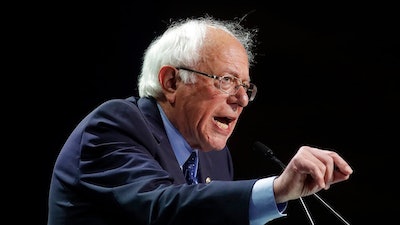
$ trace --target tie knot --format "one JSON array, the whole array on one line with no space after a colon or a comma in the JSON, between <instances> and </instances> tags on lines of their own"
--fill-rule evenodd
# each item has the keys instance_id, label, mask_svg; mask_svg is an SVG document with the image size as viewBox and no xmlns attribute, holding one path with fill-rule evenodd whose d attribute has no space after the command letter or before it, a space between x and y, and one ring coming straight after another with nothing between
<instances>
[{"instance_id":1,"label":"tie knot","mask_svg":"<svg viewBox=\"0 0 400 225\"><path fill-rule=\"evenodd\" d=\"M196 161L196 159L197 155L195 151L193 151L190 155L188 159L187 160L188 163L195 163Z\"/></svg>"}]
</instances>

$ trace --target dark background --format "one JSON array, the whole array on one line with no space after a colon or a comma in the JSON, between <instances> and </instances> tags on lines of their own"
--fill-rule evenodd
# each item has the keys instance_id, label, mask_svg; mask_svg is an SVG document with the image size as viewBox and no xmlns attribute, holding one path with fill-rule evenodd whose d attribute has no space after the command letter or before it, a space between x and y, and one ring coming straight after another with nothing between
<instances>
[{"instance_id":1,"label":"dark background","mask_svg":"<svg viewBox=\"0 0 400 225\"><path fill-rule=\"evenodd\" d=\"M33 13L34 22L26 21L32 28L28 35L38 41L32 41L32 59L36 71L35 82L35 91L25 97L35 97L34 118L28 118L34 121L32 136L36 138L30 144L30 148L40 149L40 169L39 194L34 194L39 200L39 207L32 207L42 225L47 222L47 196L52 167L61 146L76 124L92 109L105 100L112 98L122 98L136 94L136 75L140 73L142 54L154 37L162 33L170 19L203 15L207 13L223 20L246 16L243 23L246 27L259 29L256 67L251 69L252 79L260 89L255 101L244 112L235 132L229 142L235 166L237 180L279 174L279 166L252 151L253 142L260 141L270 147L283 162L287 163L300 145L310 145L335 150L349 161L354 170L354 174L349 181L334 185L327 191L317 193L352 224L360 224L365 220L382 224L391 219L398 210L395 200L398 196L395 183L398 177L397 169L398 109L399 102L398 77L400 73L399 46L399 8L385 3L341 3L295 4L287 2L278 6L270 3L234 2L221 3L200 1L159 3L151 1L139 2L109 2L89 3L53 3ZM304 198L316 224L343 224L320 203L312 196ZM274 221L269 224L310 224L299 202L295 200L289 204L287 217Z\"/></svg>"}]
</instances>

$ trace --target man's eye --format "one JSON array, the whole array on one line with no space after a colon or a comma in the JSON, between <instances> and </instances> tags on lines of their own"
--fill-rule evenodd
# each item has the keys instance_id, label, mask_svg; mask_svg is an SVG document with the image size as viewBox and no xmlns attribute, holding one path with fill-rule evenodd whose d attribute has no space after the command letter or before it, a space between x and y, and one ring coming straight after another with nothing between
<instances>
[{"instance_id":1,"label":"man's eye","mask_svg":"<svg viewBox=\"0 0 400 225\"><path fill-rule=\"evenodd\" d=\"M228 83L232 83L233 82L233 78L229 76L225 76L222 78L224 82Z\"/></svg>"}]
</instances>

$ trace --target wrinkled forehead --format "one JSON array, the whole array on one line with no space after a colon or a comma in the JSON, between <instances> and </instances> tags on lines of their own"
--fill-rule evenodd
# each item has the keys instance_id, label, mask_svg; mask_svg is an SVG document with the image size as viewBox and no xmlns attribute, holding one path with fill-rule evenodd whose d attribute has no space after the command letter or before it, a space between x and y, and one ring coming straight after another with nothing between
<instances>
[{"instance_id":1,"label":"wrinkled forehead","mask_svg":"<svg viewBox=\"0 0 400 225\"><path fill-rule=\"evenodd\" d=\"M205 41L203 49L201 51L202 59L200 63L208 67L212 68L213 71L218 68L220 68L220 72L228 72L224 70L228 70L231 71L235 74L242 74L246 76L248 73L249 65L247 53L243 45L232 35L220 29L213 29L209 29Z\"/></svg>"}]
</instances>

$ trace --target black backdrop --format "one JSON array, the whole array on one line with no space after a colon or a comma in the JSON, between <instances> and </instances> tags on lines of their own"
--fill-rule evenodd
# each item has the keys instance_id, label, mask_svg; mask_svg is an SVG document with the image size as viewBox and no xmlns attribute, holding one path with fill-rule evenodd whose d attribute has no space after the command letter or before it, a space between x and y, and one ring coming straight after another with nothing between
<instances>
[{"instance_id":1,"label":"black backdrop","mask_svg":"<svg viewBox=\"0 0 400 225\"><path fill-rule=\"evenodd\" d=\"M203 1L158 3L151 1L146 1L139 4L135 2L106 2L68 4L58 3L36 14L41 39L33 49L45 54L35 64L41 74L37 77L39 98L35 99L37 115L34 127L46 130L45 135L33 142L41 152L40 174L39 207L33 208L43 225L47 219L47 196L51 170L56 157L64 141L73 128L86 113L106 99L125 97L136 93L136 76L140 71L142 53L155 36L163 32L169 19L208 14L224 19L246 16L243 22L246 26L259 28L257 56L258 63L251 71L254 82L259 86L259 93L255 101L245 110L236 130L228 144L232 151L237 180L275 174L281 169L277 165L261 157L252 151L254 141L260 141L272 148L280 159L286 163L300 145L307 144L336 150L349 161L355 172L350 180L333 186L327 191L322 191L318 194L352 224L359 224L367 219L371 222L387 222L397 207L389 206L395 204L397 172L395 155L397 150L398 128L397 124L399 96L397 79L400 74L398 43L399 15L394 5L322 3L309 5L288 3L279 5L249 2L218 4ZM310 196L304 199L317 224L342 224L323 205ZM271 222L271 224L310 224L298 201L294 201L289 205L287 217Z\"/></svg>"}]
</instances>

